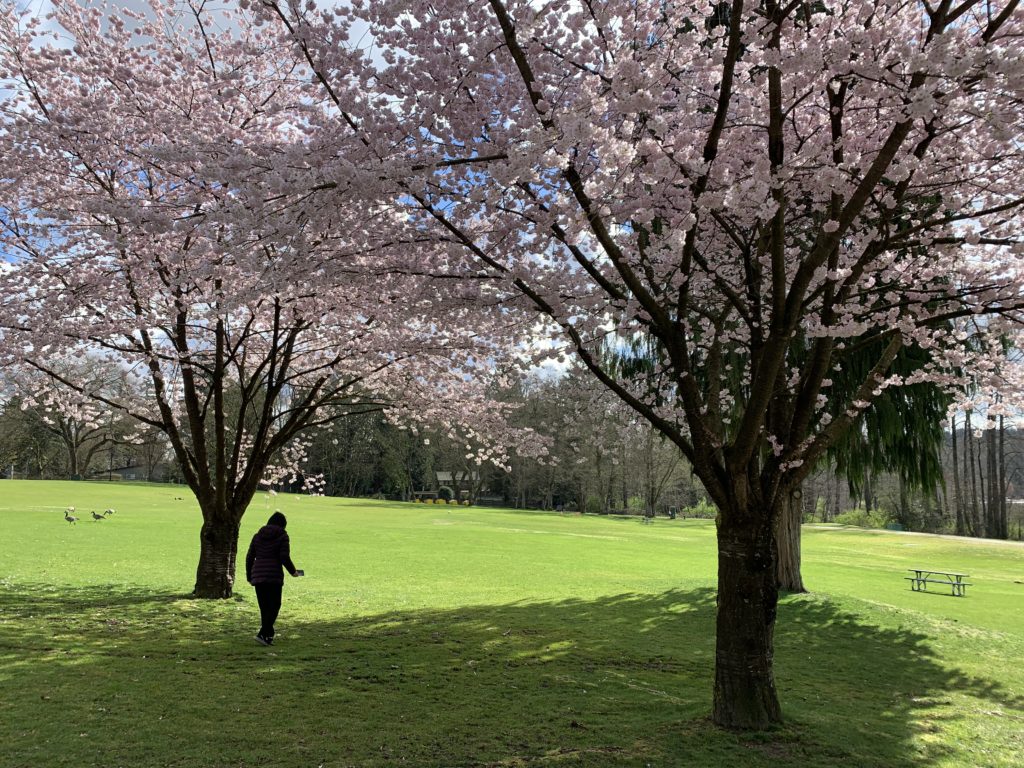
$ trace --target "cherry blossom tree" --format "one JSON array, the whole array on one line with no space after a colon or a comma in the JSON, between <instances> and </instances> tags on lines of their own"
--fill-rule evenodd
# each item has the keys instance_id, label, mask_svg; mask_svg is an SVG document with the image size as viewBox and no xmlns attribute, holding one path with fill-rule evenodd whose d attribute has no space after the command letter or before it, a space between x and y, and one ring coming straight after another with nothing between
<instances>
[{"instance_id":1,"label":"cherry blossom tree","mask_svg":"<svg viewBox=\"0 0 1024 768\"><path fill-rule=\"evenodd\" d=\"M195 595L222 598L232 594L240 519L261 483L296 475L302 452L294 442L311 429L349 415L383 410L395 420L442 420L479 459L503 462L512 439L486 445L485 434L501 435L501 411L483 396L483 385L503 347L495 344L509 320L470 283L451 279L444 268L421 269L412 243L386 240L397 221L393 201L351 197L311 226L301 207L280 202L279 184L305 121L313 116L304 93L310 86L289 46L226 12L211 14L194 5L184 17L173 4L154 2L144 14L65 1L53 4L61 32L53 42L40 33L40 21L6 8L0 18L0 72L6 92L0 105L5 168L0 181L0 245L11 264L0 276L0 311L5 365L32 368L81 400L93 399L165 434L203 515ZM85 349L101 355L145 397L127 397L93 388L56 362Z\"/></svg>"},{"instance_id":2,"label":"cherry blossom tree","mask_svg":"<svg viewBox=\"0 0 1024 768\"><path fill-rule=\"evenodd\" d=\"M97 453L123 438L123 415L115 413L94 397L93 393L108 397L123 397L123 381L118 371L101 360L82 358L51 359L50 364L62 377L75 380L79 386L78 391L57 385L54 379L30 367L5 377L9 397L15 398L21 411L31 414L34 426L54 436L63 448L66 456L65 477L78 479L87 474Z\"/></svg>"},{"instance_id":3,"label":"cherry blossom tree","mask_svg":"<svg viewBox=\"0 0 1024 768\"><path fill-rule=\"evenodd\" d=\"M433 236L453 260L471 254L477 268L548 320L591 373L680 447L718 507L718 608L713 720L727 727L763 727L782 720L772 664L777 602L775 540L785 498L884 390L926 380L954 388L965 369L991 369L994 357L964 344L967 318L985 318L985 334L1016 336L1022 303L1021 243L1024 16L1017 0L968 0L717 3L617 0L360 1L321 12L312 4L248 0L280 28L315 71L325 111L311 127L317 147L367 147L366 161L405 205L414 231ZM625 383L605 363L607 350L649 341L656 362L642 380ZM306 187L328 211L339 173L321 151ZM833 394L832 381L847 359L867 351L873 356L858 381ZM893 372L892 363L904 348L927 350L928 362L910 376ZM372 51L353 44L372 39Z\"/></svg>"}]
</instances>

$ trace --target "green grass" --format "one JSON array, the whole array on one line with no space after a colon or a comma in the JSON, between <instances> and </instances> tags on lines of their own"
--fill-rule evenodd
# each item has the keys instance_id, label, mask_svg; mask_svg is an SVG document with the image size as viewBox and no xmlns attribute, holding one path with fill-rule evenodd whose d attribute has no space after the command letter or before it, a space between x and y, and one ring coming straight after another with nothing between
<instances>
[{"instance_id":1,"label":"green grass","mask_svg":"<svg viewBox=\"0 0 1024 768\"><path fill-rule=\"evenodd\" d=\"M288 513L295 562L310 575L287 583L276 645L264 649L251 639L259 623L254 597L242 578L232 601L196 601L185 596L193 583L200 519L194 499L174 487L2 481L0 512L7 543L0 561L0 766L294 767L387 766L859 766L1018 767L1024 744L1024 549L1016 545L812 526L804 532L805 579L814 593L783 598L777 627L775 671L788 724L769 734L731 734L708 724L714 647L714 526L706 521L659 520L652 527L622 519L261 495L242 524L242 549L274 506ZM920 564L972 574L966 599L911 592L904 569ZM72 527L61 518L64 506L75 505L82 520ZM88 510L116 507L110 520L92 522Z\"/></svg>"}]
</instances>

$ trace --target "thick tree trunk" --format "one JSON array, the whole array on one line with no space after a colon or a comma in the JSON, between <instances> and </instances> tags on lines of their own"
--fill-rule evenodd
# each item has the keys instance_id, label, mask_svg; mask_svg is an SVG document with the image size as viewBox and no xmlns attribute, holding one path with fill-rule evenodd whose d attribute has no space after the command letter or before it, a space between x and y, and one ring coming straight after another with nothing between
<instances>
[{"instance_id":1,"label":"thick tree trunk","mask_svg":"<svg viewBox=\"0 0 1024 768\"><path fill-rule=\"evenodd\" d=\"M802 516L801 489L798 488L786 496L779 516L776 531L776 537L778 550L777 565L777 583L780 590L801 593L807 591L802 581L801 566L801 528Z\"/></svg>"},{"instance_id":2,"label":"thick tree trunk","mask_svg":"<svg viewBox=\"0 0 1024 768\"><path fill-rule=\"evenodd\" d=\"M204 521L201 531L201 548L193 596L200 598L221 599L232 597L233 592L240 523L230 515L226 514L208 516L204 514Z\"/></svg>"},{"instance_id":3,"label":"thick tree trunk","mask_svg":"<svg viewBox=\"0 0 1024 768\"><path fill-rule=\"evenodd\" d=\"M776 544L774 540L772 516L760 511L753 513L749 510L728 510L721 514L718 530L718 597L716 659L713 712L715 724L732 729L764 729L782 722L782 717L773 675L773 640L778 594L776 582Z\"/></svg>"}]
</instances>

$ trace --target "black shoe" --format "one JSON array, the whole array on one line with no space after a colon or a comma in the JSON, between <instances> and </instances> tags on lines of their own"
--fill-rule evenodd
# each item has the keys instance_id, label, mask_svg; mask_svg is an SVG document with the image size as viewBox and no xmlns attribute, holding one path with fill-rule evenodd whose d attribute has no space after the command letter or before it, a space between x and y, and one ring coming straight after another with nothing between
<instances>
[{"instance_id":1,"label":"black shoe","mask_svg":"<svg viewBox=\"0 0 1024 768\"><path fill-rule=\"evenodd\" d=\"M261 634L257 634L254 639L259 643L265 646L269 646L272 645L273 639L266 637Z\"/></svg>"}]
</instances>

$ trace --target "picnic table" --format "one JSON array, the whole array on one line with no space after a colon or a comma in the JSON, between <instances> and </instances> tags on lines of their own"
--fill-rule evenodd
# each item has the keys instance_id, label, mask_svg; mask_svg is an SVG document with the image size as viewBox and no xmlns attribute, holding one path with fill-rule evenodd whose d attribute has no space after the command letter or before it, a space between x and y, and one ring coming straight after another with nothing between
<instances>
[{"instance_id":1,"label":"picnic table","mask_svg":"<svg viewBox=\"0 0 1024 768\"><path fill-rule=\"evenodd\" d=\"M952 596L965 596L965 587L973 585L963 580L970 574L940 571L926 568L910 568L909 571L915 575L905 578L911 582L912 591L928 591L928 584L936 584L950 586Z\"/></svg>"}]
</instances>

